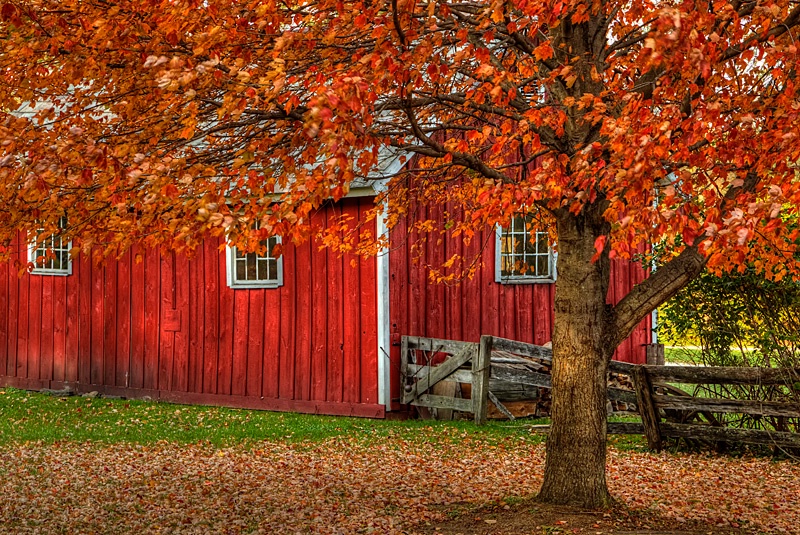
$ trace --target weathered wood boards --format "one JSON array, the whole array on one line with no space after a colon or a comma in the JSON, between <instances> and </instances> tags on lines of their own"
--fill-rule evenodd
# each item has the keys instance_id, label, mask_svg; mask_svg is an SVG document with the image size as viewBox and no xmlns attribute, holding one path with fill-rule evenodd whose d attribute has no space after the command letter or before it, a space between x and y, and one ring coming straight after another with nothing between
<instances>
[{"instance_id":1,"label":"weathered wood boards","mask_svg":"<svg viewBox=\"0 0 800 535\"><path fill-rule=\"evenodd\" d=\"M608 396L610 400L636 403L642 422L608 422L608 432L618 434L645 434L650 448L660 450L665 437L775 445L783 447L800 447L800 434L763 430L724 428L715 414L731 413L783 418L800 418L800 403L694 397L667 383L762 385L784 385L793 389L800 377L800 369L790 369L635 365L612 362L609 370L618 377L631 376L635 391L609 387ZM474 413L476 424L485 422L488 403L492 402L502 414L511 415L502 402L510 392L518 392L519 399L551 387L550 366L552 352L549 348L496 337L482 336L480 344L416 337L404 337L402 341L402 364L404 391L403 402L425 407L445 408ZM429 391L433 385L443 380L472 385L471 400L432 395ZM410 361L408 356L419 350L428 358L434 355L448 354L442 363L433 366ZM680 414L683 419L703 414L709 424L703 425L664 420L664 416Z\"/></svg>"},{"instance_id":2,"label":"weathered wood boards","mask_svg":"<svg viewBox=\"0 0 800 535\"><path fill-rule=\"evenodd\" d=\"M758 385L792 384L792 382L800 380L800 369L788 368L729 367L683 366L645 366L655 382L694 384L723 384Z\"/></svg>"},{"instance_id":3,"label":"weathered wood boards","mask_svg":"<svg viewBox=\"0 0 800 535\"><path fill-rule=\"evenodd\" d=\"M681 366L664 367L647 365L637 367L634 373L635 385L644 432L650 448L660 450L663 437L703 440L713 442L734 442L792 447L800 447L800 434L754 429L727 428L720 424L719 414L745 414L758 417L800 418L800 403L754 400L726 399L692 396L687 394L675 395L682 392L667 383L737 385L785 385L790 388L794 388L800 369ZM701 414L710 422L704 425L661 420L662 413L668 416L678 414L683 421Z\"/></svg>"},{"instance_id":4,"label":"weathered wood boards","mask_svg":"<svg viewBox=\"0 0 800 535\"><path fill-rule=\"evenodd\" d=\"M499 412L508 416L510 412L501 401L532 400L539 398L539 389L551 389L551 378L549 374L552 358L552 350L546 347L485 335L479 344L450 340L412 336L404 336L401 341L401 378L403 389L401 399L404 404L441 409L450 409L474 413L477 423L485 421L489 401L496 406ZM444 381L470 385L472 405L467 411L467 404L458 398L449 404L439 397L434 398L433 386ZM636 395L633 391L620 388L609 387L609 400L636 403ZM613 363L614 372L630 375L635 365L624 363Z\"/></svg>"},{"instance_id":5,"label":"weathered wood boards","mask_svg":"<svg viewBox=\"0 0 800 535\"><path fill-rule=\"evenodd\" d=\"M657 451L661 449L661 435L659 427L659 415L653 399L653 387L647 370L642 367L637 367L634 371L633 375L636 392L639 411L642 421L645 436L648 443L648 447Z\"/></svg>"},{"instance_id":6,"label":"weathered wood boards","mask_svg":"<svg viewBox=\"0 0 800 535\"><path fill-rule=\"evenodd\" d=\"M406 336L401 341L401 378L403 387L402 402L417 406L474 413L476 423L481 424L485 422L488 407L491 342L491 337L482 337L480 344ZM430 393L437 384L445 380L471 384L472 392L470 399L437 395ZM444 360L436 365L431 365L430 361L444 356ZM421 364L410 360L426 362ZM471 369L464 368L471 363Z\"/></svg>"}]
</instances>

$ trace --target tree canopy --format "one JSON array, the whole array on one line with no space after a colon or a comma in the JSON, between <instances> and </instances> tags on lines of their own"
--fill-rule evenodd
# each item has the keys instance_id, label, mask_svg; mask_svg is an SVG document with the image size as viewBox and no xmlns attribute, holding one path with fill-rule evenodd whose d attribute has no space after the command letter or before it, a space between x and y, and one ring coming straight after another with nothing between
<instances>
[{"instance_id":1,"label":"tree canopy","mask_svg":"<svg viewBox=\"0 0 800 535\"><path fill-rule=\"evenodd\" d=\"M791 0L553 0L416 1L330 0L289 1L163 0L106 2L101 0L19 0L3 2L0 12L0 201L0 238L7 241L18 228L51 227L65 214L86 248L95 247L112 254L138 241L178 249L192 248L208 233L256 242L265 235L309 236L309 214L324 202L343 197L354 180L372 179L383 154L391 153L408 165L388 182L385 213L390 229L417 201L456 203L463 213L451 229L468 239L479 227L508 221L516 210L535 210L553 222L559 250L554 350L566 373L555 371L553 444L560 444L562 411L570 381L585 381L594 361L603 374L611 352L645 314L675 293L706 266L730 270L755 257L755 267L777 280L793 272L798 230L790 224L800 205L796 166L800 157L796 34L800 7ZM645 242L662 244L666 263L613 308L605 304L609 258L625 256ZM602 457L598 437L606 432L599 400L605 385L591 391L592 455ZM590 505L607 501L601 472L594 487L573 500ZM568 501L551 493L546 474L544 495L552 501ZM594 360L570 361L575 353L591 355Z\"/></svg>"}]
</instances>

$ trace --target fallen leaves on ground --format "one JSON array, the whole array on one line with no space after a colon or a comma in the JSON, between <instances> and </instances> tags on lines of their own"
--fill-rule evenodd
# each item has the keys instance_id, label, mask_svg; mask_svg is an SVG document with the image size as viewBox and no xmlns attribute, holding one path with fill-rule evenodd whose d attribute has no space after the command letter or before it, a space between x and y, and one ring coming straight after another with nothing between
<instances>
[{"instance_id":1,"label":"fallen leaves on ground","mask_svg":"<svg viewBox=\"0 0 800 535\"><path fill-rule=\"evenodd\" d=\"M0 448L0 533L408 533L442 521L454 514L513 497L534 495L541 482L544 447L518 438L492 443L462 432L459 441L415 441L393 436L377 443L339 438L316 444L261 443L258 447L218 449L206 444L180 445L165 443L149 446L122 444L110 446L89 443L23 444ZM649 509L672 519L775 532L796 532L800 523L800 464L790 461L774 462L768 459L622 452L612 449L609 456L609 483L615 496L632 508Z\"/></svg>"}]
</instances>

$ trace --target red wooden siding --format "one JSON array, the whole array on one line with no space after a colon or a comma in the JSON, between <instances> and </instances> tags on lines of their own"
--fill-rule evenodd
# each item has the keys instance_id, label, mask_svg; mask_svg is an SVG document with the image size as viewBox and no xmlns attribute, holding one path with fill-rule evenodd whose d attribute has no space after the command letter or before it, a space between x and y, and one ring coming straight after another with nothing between
<instances>
[{"instance_id":1,"label":"red wooden siding","mask_svg":"<svg viewBox=\"0 0 800 535\"><path fill-rule=\"evenodd\" d=\"M171 401L317 413L382 417L385 409L378 402L376 261L339 256L312 243L285 247L283 262L284 286L274 289L232 289L227 286L225 256L218 240L207 241L192 258L136 248L119 260L98 266L83 257L73 263L73 274L65 277L24 274L21 278L8 264L0 265L0 385L34 388L73 387L80 391L94 390L128 397L147 396ZM344 211L359 218L372 206L371 198L346 200L315 215L323 226L329 216Z\"/></svg>"},{"instance_id":2,"label":"red wooden siding","mask_svg":"<svg viewBox=\"0 0 800 535\"><path fill-rule=\"evenodd\" d=\"M391 237L390 266L390 321L392 334L412 335L477 342L483 333L541 345L551 340L553 324L553 307L555 284L502 284L495 281L495 232L490 230L477 234L467 246L459 239L446 238L440 239L432 232L418 260L413 259L411 246L417 238L416 231L409 232L407 219L393 230ZM456 253L467 259L475 258L481 251L480 267L473 278L451 285L429 283L426 263L436 267ZM612 264L608 301L614 304L647 275L639 264L616 260ZM615 360L644 364L645 360L645 345L652 341L649 316L641 322L634 331L619 347L614 356ZM395 376L399 367L399 350L392 351L392 399L400 398L399 383ZM441 209L430 208L414 214L417 219L441 220Z\"/></svg>"}]
</instances>

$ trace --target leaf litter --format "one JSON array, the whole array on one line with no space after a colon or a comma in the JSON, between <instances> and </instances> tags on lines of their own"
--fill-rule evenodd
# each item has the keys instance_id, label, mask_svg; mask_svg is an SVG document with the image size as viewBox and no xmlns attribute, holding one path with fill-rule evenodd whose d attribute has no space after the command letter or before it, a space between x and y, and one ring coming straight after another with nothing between
<instances>
[{"instance_id":1,"label":"leaf litter","mask_svg":"<svg viewBox=\"0 0 800 535\"><path fill-rule=\"evenodd\" d=\"M253 447L218 448L206 443L183 445L164 442L155 445L78 443L71 442L14 444L0 448L0 533L333 533L436 533L465 517L488 533L506 533L503 517L521 508L536 511L526 498L535 494L541 482L545 447L520 438L492 441L463 432L449 431L452 440L411 440L395 435L376 441L338 437L318 443L262 442ZM609 449L608 482L625 515L637 512L666 519L671 525L702 526L747 532L800 533L800 463L751 457L736 458L713 455L629 452ZM548 526L532 526L512 533L609 533L610 521L587 520L582 530L556 514Z\"/></svg>"}]
</instances>

